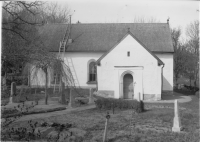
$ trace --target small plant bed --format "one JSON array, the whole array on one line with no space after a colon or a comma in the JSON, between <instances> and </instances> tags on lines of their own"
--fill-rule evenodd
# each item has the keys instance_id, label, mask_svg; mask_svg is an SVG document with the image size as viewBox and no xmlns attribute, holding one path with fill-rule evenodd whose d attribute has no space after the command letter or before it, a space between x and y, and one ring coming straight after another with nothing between
<instances>
[{"instance_id":1,"label":"small plant bed","mask_svg":"<svg viewBox=\"0 0 200 142\"><path fill-rule=\"evenodd\" d=\"M9 98L3 98L5 99L1 99L1 106L4 106L8 104L9 102Z\"/></svg>"},{"instance_id":2,"label":"small plant bed","mask_svg":"<svg viewBox=\"0 0 200 142\"><path fill-rule=\"evenodd\" d=\"M55 108L42 110L35 110L26 112L22 112L18 111L8 114L2 114L2 118L6 118L19 116L26 115L34 114L45 113L59 111L64 110L67 108L65 107L59 107Z\"/></svg>"},{"instance_id":3,"label":"small plant bed","mask_svg":"<svg viewBox=\"0 0 200 142\"><path fill-rule=\"evenodd\" d=\"M4 108L6 109L1 109L1 114L2 118L4 118L10 115L14 115L20 113L20 111L14 108Z\"/></svg>"},{"instance_id":4,"label":"small plant bed","mask_svg":"<svg viewBox=\"0 0 200 142\"><path fill-rule=\"evenodd\" d=\"M67 108L65 106L55 105L39 105L35 102L31 102L31 101L29 102L16 104L15 106L10 106L2 108L2 118L6 118L19 116L26 115L34 114L45 113L64 110Z\"/></svg>"}]
</instances>

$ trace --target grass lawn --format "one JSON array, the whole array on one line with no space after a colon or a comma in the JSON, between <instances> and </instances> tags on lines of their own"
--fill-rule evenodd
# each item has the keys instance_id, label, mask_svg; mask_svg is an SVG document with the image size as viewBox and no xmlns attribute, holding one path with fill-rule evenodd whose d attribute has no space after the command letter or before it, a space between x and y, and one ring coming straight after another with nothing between
<instances>
[{"instance_id":1,"label":"grass lawn","mask_svg":"<svg viewBox=\"0 0 200 142\"><path fill-rule=\"evenodd\" d=\"M111 117L109 121L108 128L108 142L127 142L131 141L138 142L199 142L200 137L199 136L199 101L195 96L192 96L192 101L187 103L180 104L180 108L181 107L186 109L180 110L181 122L185 133L172 133L171 129L173 125L174 110L171 108L158 108L154 107L147 110L146 111L135 116L136 120L136 127L133 131L130 137L130 127L131 110L116 110L114 115L111 110L109 110ZM58 116L42 119L38 119L33 121L42 122L47 122L68 123L72 123L74 127L85 131L86 133L83 139L84 142L102 142L104 129L105 125L105 120L106 110L99 110L95 109L88 110L75 112L72 112ZM17 127L22 126L27 127L27 122L20 122L12 124L13 127ZM173 107L173 104L151 104L152 105L160 105ZM151 105L146 103L145 103L147 105Z\"/></svg>"}]
</instances>

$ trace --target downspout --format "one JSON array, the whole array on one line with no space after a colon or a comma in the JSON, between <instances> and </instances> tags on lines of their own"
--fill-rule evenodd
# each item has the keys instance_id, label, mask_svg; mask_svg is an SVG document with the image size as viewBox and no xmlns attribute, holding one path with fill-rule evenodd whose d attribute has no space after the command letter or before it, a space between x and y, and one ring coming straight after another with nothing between
<instances>
[{"instance_id":1,"label":"downspout","mask_svg":"<svg viewBox=\"0 0 200 142\"><path fill-rule=\"evenodd\" d=\"M98 66L96 62L95 67L96 65L96 93L98 90L98 81L97 70L97 66Z\"/></svg>"},{"instance_id":2,"label":"downspout","mask_svg":"<svg viewBox=\"0 0 200 142\"><path fill-rule=\"evenodd\" d=\"M161 71L161 91L164 91L163 90L163 71L164 65L165 64L161 65L162 70ZM161 92L161 93L162 93L163 92ZM162 98L161 97L161 99L162 99Z\"/></svg>"}]
</instances>

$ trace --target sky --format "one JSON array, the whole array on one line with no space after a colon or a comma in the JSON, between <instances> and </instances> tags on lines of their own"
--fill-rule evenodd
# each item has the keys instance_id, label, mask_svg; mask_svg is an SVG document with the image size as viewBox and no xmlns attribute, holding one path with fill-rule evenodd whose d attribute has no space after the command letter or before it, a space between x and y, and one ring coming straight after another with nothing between
<instances>
[{"instance_id":1,"label":"sky","mask_svg":"<svg viewBox=\"0 0 200 142\"><path fill-rule=\"evenodd\" d=\"M198 1L188 1L184 0L180 1L164 0L155 1L151 0L147 1L141 0L120 0L106 0L108 1L102 0L67 0L63 1L59 1L58 3L64 6L68 6L70 8L72 16L72 23L76 23L78 20L82 23L134 23L134 18L144 19L148 20L153 18L155 22L166 23L168 18L169 18L170 27L175 28L181 27L182 31L182 39L186 38L185 37L185 30L188 25L195 20L199 20L199 6L200 6Z\"/></svg>"}]
</instances>

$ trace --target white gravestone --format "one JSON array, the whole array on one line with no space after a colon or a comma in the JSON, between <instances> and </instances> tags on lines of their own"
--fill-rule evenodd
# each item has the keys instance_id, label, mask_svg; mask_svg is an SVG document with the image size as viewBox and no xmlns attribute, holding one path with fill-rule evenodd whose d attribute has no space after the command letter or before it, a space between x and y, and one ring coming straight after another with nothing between
<instances>
[{"instance_id":1,"label":"white gravestone","mask_svg":"<svg viewBox=\"0 0 200 142\"><path fill-rule=\"evenodd\" d=\"M178 102L176 99L175 101L174 104L175 102L174 107L174 117L172 131L175 132L180 132L182 128L181 125L181 121L179 115L179 109Z\"/></svg>"}]
</instances>

